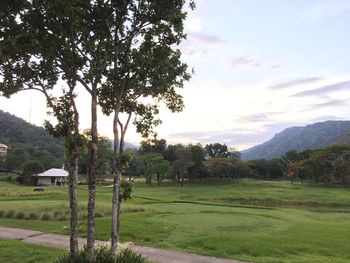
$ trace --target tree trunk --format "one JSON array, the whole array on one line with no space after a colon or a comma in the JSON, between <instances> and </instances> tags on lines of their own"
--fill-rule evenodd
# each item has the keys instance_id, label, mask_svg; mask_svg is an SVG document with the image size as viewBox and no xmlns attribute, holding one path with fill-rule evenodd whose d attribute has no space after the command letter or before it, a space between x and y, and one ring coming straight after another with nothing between
<instances>
[{"instance_id":1,"label":"tree trunk","mask_svg":"<svg viewBox=\"0 0 350 263\"><path fill-rule=\"evenodd\" d=\"M113 195L112 200L112 223L111 244L111 252L115 255L117 255L117 250L119 239L119 222L120 192L121 171L118 166L117 169L115 176L114 177Z\"/></svg>"},{"instance_id":2,"label":"tree trunk","mask_svg":"<svg viewBox=\"0 0 350 263\"><path fill-rule=\"evenodd\" d=\"M160 185L160 175L161 174L157 173L157 181L159 187Z\"/></svg>"},{"instance_id":3,"label":"tree trunk","mask_svg":"<svg viewBox=\"0 0 350 263\"><path fill-rule=\"evenodd\" d=\"M70 210L70 258L72 262L77 257L79 248L78 243L78 191L77 187L78 183L79 159L80 155L80 145L79 122L79 114L75 102L73 94L73 90L71 87L70 93L70 97L74 113L74 130L73 141L70 142L73 144L73 153L69 154L70 158L69 169L69 188Z\"/></svg>"},{"instance_id":4,"label":"tree trunk","mask_svg":"<svg viewBox=\"0 0 350 263\"><path fill-rule=\"evenodd\" d=\"M116 220L117 224L118 236L118 240L119 242L120 228L120 216L121 212L120 211L122 200L121 195L120 197L120 193L119 195L118 199L119 197L117 208L117 216Z\"/></svg>"},{"instance_id":5,"label":"tree trunk","mask_svg":"<svg viewBox=\"0 0 350 263\"><path fill-rule=\"evenodd\" d=\"M130 113L124 127L119 118L119 113L121 105L119 103L115 108L114 113L115 113L113 125L114 137L115 142L114 153L114 159L115 166L114 181L112 203L112 222L111 245L111 250L112 254L117 255L117 248L119 239L120 225L120 207L121 203L120 192L121 180L123 164L117 158L122 155L124 150L125 140L125 134L129 124L131 117ZM118 124L120 127L120 134L121 134L119 142L119 150L117 145L119 137ZM125 85L125 82L122 84Z\"/></svg>"},{"instance_id":6,"label":"tree trunk","mask_svg":"<svg viewBox=\"0 0 350 263\"><path fill-rule=\"evenodd\" d=\"M119 111L120 107L116 107L114 111L113 131L114 135L114 144L113 175L114 181L113 185L112 206L112 216L111 214L112 219L111 242L111 250L112 254L117 255L117 250L119 238L118 225L117 219L118 217L118 206L119 200L120 184L121 170L120 163L118 160L118 155L120 150L119 145L119 134L118 127Z\"/></svg>"},{"instance_id":7,"label":"tree trunk","mask_svg":"<svg viewBox=\"0 0 350 263\"><path fill-rule=\"evenodd\" d=\"M94 254L95 232L95 207L96 185L96 174L97 148L97 100L96 87L93 87L92 91L91 112L91 131L90 154L89 162L88 181L88 199L87 238L87 258L88 262L94 262Z\"/></svg>"},{"instance_id":8,"label":"tree trunk","mask_svg":"<svg viewBox=\"0 0 350 263\"><path fill-rule=\"evenodd\" d=\"M78 252L78 203L77 192L78 170L78 166L79 158L76 151L69 161L69 190L70 212L70 258L72 263L77 256Z\"/></svg>"}]
</instances>

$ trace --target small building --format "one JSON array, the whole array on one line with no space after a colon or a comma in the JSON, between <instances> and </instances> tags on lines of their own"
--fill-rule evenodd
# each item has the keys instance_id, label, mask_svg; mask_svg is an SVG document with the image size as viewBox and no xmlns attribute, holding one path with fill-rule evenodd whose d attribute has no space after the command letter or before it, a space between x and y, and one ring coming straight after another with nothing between
<instances>
[{"instance_id":1,"label":"small building","mask_svg":"<svg viewBox=\"0 0 350 263\"><path fill-rule=\"evenodd\" d=\"M0 158L5 158L7 154L7 152L8 146L4 144L1 144L0 142Z\"/></svg>"},{"instance_id":2,"label":"small building","mask_svg":"<svg viewBox=\"0 0 350 263\"><path fill-rule=\"evenodd\" d=\"M58 186L65 185L67 182L68 176L68 172L62 169L53 168L44 172L33 176L34 178L34 184L37 185L42 185L46 186L51 185L60 185Z\"/></svg>"}]
</instances>

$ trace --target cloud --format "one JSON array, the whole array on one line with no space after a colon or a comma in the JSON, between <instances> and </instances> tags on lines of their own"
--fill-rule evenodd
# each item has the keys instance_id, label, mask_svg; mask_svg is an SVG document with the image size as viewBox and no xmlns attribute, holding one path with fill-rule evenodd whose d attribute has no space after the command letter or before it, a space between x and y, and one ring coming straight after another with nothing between
<instances>
[{"instance_id":1,"label":"cloud","mask_svg":"<svg viewBox=\"0 0 350 263\"><path fill-rule=\"evenodd\" d=\"M193 42L198 44L207 45L222 45L226 43L226 41L214 35L210 35L201 33L189 33L187 36L187 41Z\"/></svg>"},{"instance_id":2,"label":"cloud","mask_svg":"<svg viewBox=\"0 0 350 263\"><path fill-rule=\"evenodd\" d=\"M346 80L348 81L345 81L329 85L323 86L322 87L310 90L303 91L292 95L292 97L300 97L317 96L326 95L332 92L338 91L350 88L350 80Z\"/></svg>"},{"instance_id":3,"label":"cloud","mask_svg":"<svg viewBox=\"0 0 350 263\"><path fill-rule=\"evenodd\" d=\"M251 69L264 68L277 69L283 66L281 64L276 62L277 61L271 61L254 58L250 56L244 55L241 56L237 56L230 59L228 63L228 67L231 69Z\"/></svg>"},{"instance_id":4,"label":"cloud","mask_svg":"<svg viewBox=\"0 0 350 263\"><path fill-rule=\"evenodd\" d=\"M192 57L203 58L210 56L210 51L219 47L221 47L226 44L226 41L214 35L211 35L199 33L189 33L186 40L181 43L179 47L184 55Z\"/></svg>"},{"instance_id":5,"label":"cloud","mask_svg":"<svg viewBox=\"0 0 350 263\"><path fill-rule=\"evenodd\" d=\"M310 107L307 108L301 111L304 112L311 111L329 107L337 107L347 105L349 99L330 99L327 101L323 101L325 102L311 104Z\"/></svg>"},{"instance_id":6,"label":"cloud","mask_svg":"<svg viewBox=\"0 0 350 263\"><path fill-rule=\"evenodd\" d=\"M281 131L286 128L294 125L294 123L275 123L261 126L259 129L236 129L204 131L199 131L176 133L170 134L169 141L180 142L178 141L195 142L199 142L203 144L216 143L214 142L224 143L231 147L239 148L239 150L262 143L272 138L276 133Z\"/></svg>"},{"instance_id":7,"label":"cloud","mask_svg":"<svg viewBox=\"0 0 350 263\"><path fill-rule=\"evenodd\" d=\"M255 59L251 58L247 56L238 56L240 57L235 57L231 59L229 67L232 69L243 68L257 68L261 67L261 62Z\"/></svg>"},{"instance_id":8,"label":"cloud","mask_svg":"<svg viewBox=\"0 0 350 263\"><path fill-rule=\"evenodd\" d=\"M270 121L272 120L271 116L280 114L283 112L268 112L266 113L258 113L250 115L246 115L242 116L235 121L240 122L249 123L252 122L263 122Z\"/></svg>"},{"instance_id":9,"label":"cloud","mask_svg":"<svg viewBox=\"0 0 350 263\"><path fill-rule=\"evenodd\" d=\"M347 100L333 99L332 100L320 103L312 104L313 108L317 108L317 109L326 107L335 106L345 105L347 104Z\"/></svg>"},{"instance_id":10,"label":"cloud","mask_svg":"<svg viewBox=\"0 0 350 263\"><path fill-rule=\"evenodd\" d=\"M324 4L322 4L315 6L311 9L305 14L304 18L308 21L315 24L318 24L326 19L328 19L334 17L350 12L350 3L347 1L337 2L337 3L333 1L329 1Z\"/></svg>"},{"instance_id":11,"label":"cloud","mask_svg":"<svg viewBox=\"0 0 350 263\"><path fill-rule=\"evenodd\" d=\"M288 88L293 86L297 86L302 85L309 84L320 81L323 78L315 77L311 77L307 78L302 78L296 79L281 83L279 83L275 85L269 87L269 89L274 90L276 90Z\"/></svg>"}]
</instances>

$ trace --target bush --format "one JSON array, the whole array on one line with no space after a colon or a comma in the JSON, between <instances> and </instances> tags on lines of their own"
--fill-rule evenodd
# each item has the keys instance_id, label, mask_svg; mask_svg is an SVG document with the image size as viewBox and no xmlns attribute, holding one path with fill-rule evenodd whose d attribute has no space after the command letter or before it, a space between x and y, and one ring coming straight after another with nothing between
<instances>
[{"instance_id":1,"label":"bush","mask_svg":"<svg viewBox=\"0 0 350 263\"><path fill-rule=\"evenodd\" d=\"M127 207L121 210L122 213L129 213L138 212L142 212L146 211L145 208L141 207Z\"/></svg>"},{"instance_id":2,"label":"bush","mask_svg":"<svg viewBox=\"0 0 350 263\"><path fill-rule=\"evenodd\" d=\"M109 250L111 249L107 246L100 246L96 248L95 249L95 259L94 263L150 263L146 259L132 251L132 250L127 248L127 249L122 250L118 255L116 259ZM86 248L83 248L85 249L79 251L78 255L74 262L70 261L69 255L67 254L58 259L53 262L56 263L87 263L86 256Z\"/></svg>"},{"instance_id":3,"label":"bush","mask_svg":"<svg viewBox=\"0 0 350 263\"><path fill-rule=\"evenodd\" d=\"M39 218L38 214L37 214L33 212L31 212L26 218L26 219L31 220L37 220Z\"/></svg>"},{"instance_id":4,"label":"bush","mask_svg":"<svg viewBox=\"0 0 350 263\"><path fill-rule=\"evenodd\" d=\"M120 263L129 263L133 262L138 263L143 263L150 262L143 257L141 255L137 254L130 249L124 249L118 256L117 261L115 262Z\"/></svg>"},{"instance_id":5,"label":"bush","mask_svg":"<svg viewBox=\"0 0 350 263\"><path fill-rule=\"evenodd\" d=\"M61 211L57 210L55 211L54 212L53 216L54 218L58 218L64 213Z\"/></svg>"},{"instance_id":6,"label":"bush","mask_svg":"<svg viewBox=\"0 0 350 263\"><path fill-rule=\"evenodd\" d=\"M5 213L6 214L4 210L0 210L0 218L1 218L5 217Z\"/></svg>"},{"instance_id":7,"label":"bush","mask_svg":"<svg viewBox=\"0 0 350 263\"><path fill-rule=\"evenodd\" d=\"M15 214L15 211L13 210L9 210L6 215L6 218L14 218Z\"/></svg>"},{"instance_id":8,"label":"bush","mask_svg":"<svg viewBox=\"0 0 350 263\"><path fill-rule=\"evenodd\" d=\"M95 216L96 218L100 218L105 216L103 212L95 212Z\"/></svg>"},{"instance_id":9,"label":"bush","mask_svg":"<svg viewBox=\"0 0 350 263\"><path fill-rule=\"evenodd\" d=\"M20 177L16 174L8 174L6 178L7 181L12 182L17 182L19 178Z\"/></svg>"},{"instance_id":10,"label":"bush","mask_svg":"<svg viewBox=\"0 0 350 263\"><path fill-rule=\"evenodd\" d=\"M25 218L25 214L22 212L18 212L16 216L16 219L24 219Z\"/></svg>"},{"instance_id":11,"label":"bush","mask_svg":"<svg viewBox=\"0 0 350 263\"><path fill-rule=\"evenodd\" d=\"M59 216L57 219L60 221L64 221L68 220L67 216L63 214L64 215Z\"/></svg>"},{"instance_id":12,"label":"bush","mask_svg":"<svg viewBox=\"0 0 350 263\"><path fill-rule=\"evenodd\" d=\"M51 219L51 216L49 214L45 213L41 216L41 220L46 220L46 221Z\"/></svg>"}]
</instances>

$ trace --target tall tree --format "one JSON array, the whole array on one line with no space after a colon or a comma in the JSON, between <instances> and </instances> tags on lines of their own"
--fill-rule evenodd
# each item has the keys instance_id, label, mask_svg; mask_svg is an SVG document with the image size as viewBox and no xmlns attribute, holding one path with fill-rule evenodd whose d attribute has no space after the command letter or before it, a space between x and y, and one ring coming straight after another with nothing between
<instances>
[{"instance_id":1,"label":"tall tree","mask_svg":"<svg viewBox=\"0 0 350 263\"><path fill-rule=\"evenodd\" d=\"M0 95L8 97L17 92L30 89L39 91L45 96L48 105L59 122L55 127L46 122L47 128L56 135L64 136L66 140L66 155L69 166L69 184L71 217L70 253L72 260L77 254L78 247L77 230L77 163L79 155L79 117L75 103L75 96L74 92L76 81L75 77L77 66L81 63L76 58L76 49L72 40L77 36L73 21L75 19L74 2L63 0L59 1L4 1L0 14L0 22L2 26L0 32L0 60L0 74L2 78L0 82ZM59 79L66 81L67 85L63 91L63 95L57 97L53 96L55 86Z\"/></svg>"},{"instance_id":2,"label":"tall tree","mask_svg":"<svg viewBox=\"0 0 350 263\"><path fill-rule=\"evenodd\" d=\"M176 88L182 88L184 82L190 78L187 69L187 65L180 61L181 53L176 47L185 36L183 32L183 23L186 17L184 9L185 0L126 0L113 2L110 6L112 11L103 17L114 22L109 28L108 34L113 39L109 51L111 62L105 83L99 91L100 104L106 114L114 114L113 130L115 142L120 142L114 146L115 159L114 182L112 204L112 227L111 248L112 252L116 253L119 236L117 217L121 172L121 164L119 160L124 150L125 136L131 120L132 115L138 132L147 138L152 132L152 128L161 122L154 117L159 111L161 100L172 112L182 110L183 106L182 97L176 92ZM124 119L120 115L126 115ZM192 9L195 4L191 3Z\"/></svg>"},{"instance_id":3,"label":"tall tree","mask_svg":"<svg viewBox=\"0 0 350 263\"><path fill-rule=\"evenodd\" d=\"M189 174L189 170L193 167L194 163L192 160L192 157L191 152L189 148L184 146L185 145L178 144L175 149L176 159L173 163L173 169L175 172L177 179L178 183L180 183L182 187L183 186L185 177Z\"/></svg>"},{"instance_id":4,"label":"tall tree","mask_svg":"<svg viewBox=\"0 0 350 263\"><path fill-rule=\"evenodd\" d=\"M97 102L100 95L100 103L106 113L114 113L114 124L115 142L121 142L115 146L115 168L116 166L113 200L112 250L115 254L118 239L116 219L121 169L122 165L119 156L123 151L126 131L134 113L137 117L134 122L139 132L146 136L150 134L153 126L161 122L153 117L159 112L159 101L164 101L169 110L176 111L182 110L183 102L181 97L174 88L183 86L184 81L188 80L187 65L180 61L181 52L175 48L185 36L183 32L183 22L187 14L183 9L185 0L129 0L97 1L69 0L40 1L4 1L8 8L1 15L3 30L8 41L2 43L1 59L6 61L0 65L4 79L2 87L5 94L12 94L14 89L18 90L25 82L29 88L41 90L43 85L52 88L60 77L67 82L69 89L61 99L70 98L71 103L74 96L74 89L78 81L91 95L91 135L88 182L87 261L94 261L95 227L95 193L97 146ZM121 123L120 112L127 115L125 123ZM153 103L145 104L144 98L150 98ZM77 107L70 103L74 113ZM45 97L52 99L48 92ZM189 6L194 7L192 0ZM79 116L75 114L72 120ZM61 113L61 107L57 112ZM22 48L17 49L16 45Z\"/></svg>"},{"instance_id":5,"label":"tall tree","mask_svg":"<svg viewBox=\"0 0 350 263\"><path fill-rule=\"evenodd\" d=\"M202 146L200 143L193 145L191 144L187 146L189 149L190 150L193 163L193 165L191 168L190 175L191 173L191 179L194 180L194 176L196 175L201 179L205 171L204 163L205 157L205 150Z\"/></svg>"}]
</instances>

